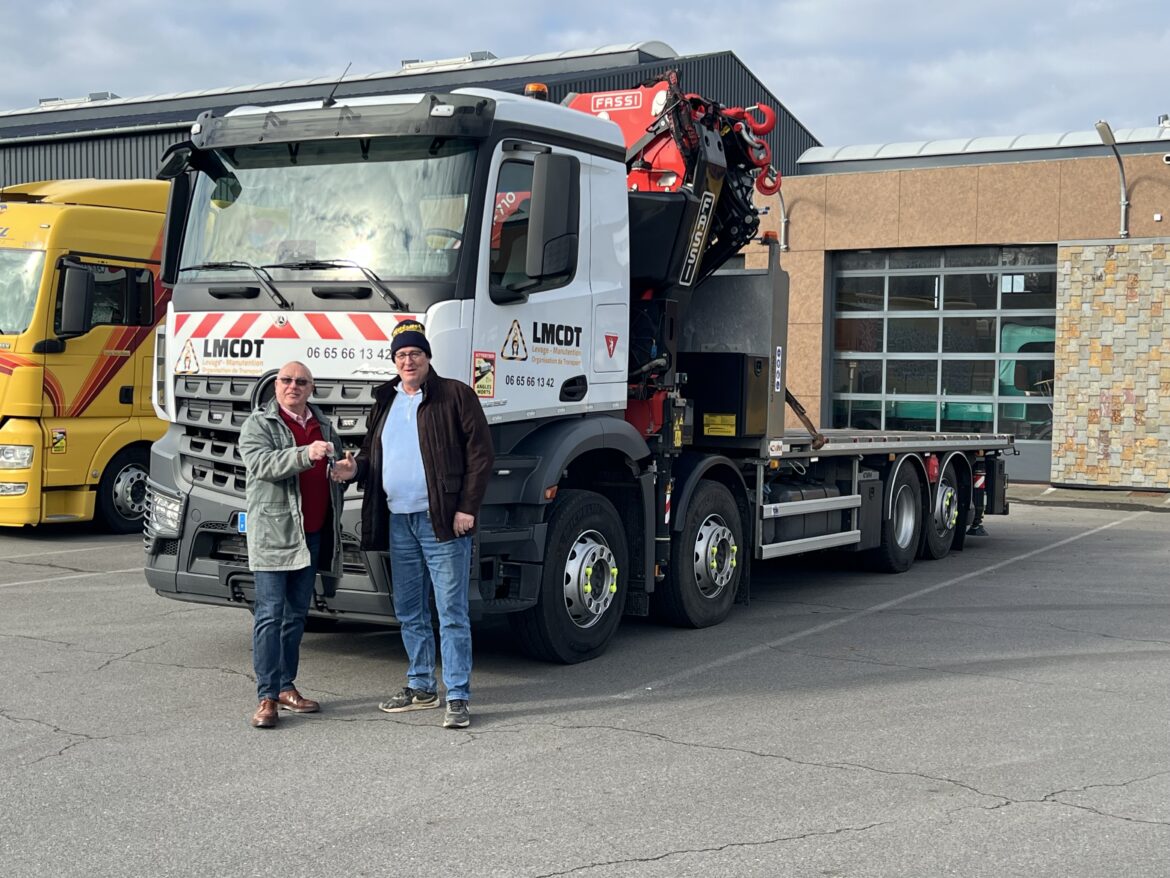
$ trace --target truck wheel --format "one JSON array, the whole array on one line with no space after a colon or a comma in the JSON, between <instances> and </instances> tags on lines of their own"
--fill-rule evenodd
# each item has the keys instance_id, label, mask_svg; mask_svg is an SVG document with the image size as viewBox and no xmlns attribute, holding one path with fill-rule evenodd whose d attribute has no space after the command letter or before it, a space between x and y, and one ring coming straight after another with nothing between
<instances>
[{"instance_id":1,"label":"truck wheel","mask_svg":"<svg viewBox=\"0 0 1170 878\"><path fill-rule=\"evenodd\" d=\"M142 532L149 461L148 452L141 448L126 448L116 454L107 466L99 483L96 501L98 520L111 532L123 534Z\"/></svg>"},{"instance_id":2,"label":"truck wheel","mask_svg":"<svg viewBox=\"0 0 1170 878\"><path fill-rule=\"evenodd\" d=\"M509 618L522 649L533 658L570 664L592 659L603 652L615 632L624 609L628 552L623 524L613 504L603 496L590 491L569 489L560 491L550 510L539 603L534 607Z\"/></svg>"},{"instance_id":3,"label":"truck wheel","mask_svg":"<svg viewBox=\"0 0 1170 878\"><path fill-rule=\"evenodd\" d=\"M688 507L683 527L672 547L670 568L662 589L653 596L663 618L673 624L683 627L703 628L719 624L729 615L741 579L741 569L737 565L737 555L744 544L740 512L729 489L719 482L703 481L699 485Z\"/></svg>"},{"instance_id":4,"label":"truck wheel","mask_svg":"<svg viewBox=\"0 0 1170 878\"><path fill-rule=\"evenodd\" d=\"M917 554L923 528L923 514L921 500L921 485L917 475L911 466L902 466L891 489L892 501L892 512L883 511L880 546L870 551L869 559L874 570L896 573L904 572L910 568Z\"/></svg>"},{"instance_id":5,"label":"truck wheel","mask_svg":"<svg viewBox=\"0 0 1170 878\"><path fill-rule=\"evenodd\" d=\"M961 525L960 494L960 487L953 464L947 464L940 478L931 511L925 523L921 550L918 556L925 559L937 560L946 556L952 548L956 530Z\"/></svg>"}]
</instances>

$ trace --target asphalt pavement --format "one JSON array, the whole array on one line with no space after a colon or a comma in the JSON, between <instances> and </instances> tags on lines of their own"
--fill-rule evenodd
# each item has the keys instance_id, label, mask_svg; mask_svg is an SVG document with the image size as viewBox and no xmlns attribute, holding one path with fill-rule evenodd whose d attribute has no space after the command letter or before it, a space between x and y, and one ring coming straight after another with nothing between
<instances>
[{"instance_id":1,"label":"asphalt pavement","mask_svg":"<svg viewBox=\"0 0 1170 878\"><path fill-rule=\"evenodd\" d=\"M97 535L84 527L0 532L0 875L33 876L575 876L582 878L714 876L1134 878L1170 875L1170 709L1170 549L1164 516L1148 511L1038 505L1015 497L1010 516L987 518L988 537L970 538L964 551L894 576L864 572L847 553L753 565L751 599L720 626L693 632L626 618L606 655L572 667L536 663L519 654L503 623L476 629L471 730L443 730L440 710L387 716L375 704L402 683L405 661L396 631L358 624L306 635L299 686L324 704L320 715L284 716L276 731L249 728L255 698L247 612L167 601L144 585L138 539Z\"/></svg>"}]
</instances>

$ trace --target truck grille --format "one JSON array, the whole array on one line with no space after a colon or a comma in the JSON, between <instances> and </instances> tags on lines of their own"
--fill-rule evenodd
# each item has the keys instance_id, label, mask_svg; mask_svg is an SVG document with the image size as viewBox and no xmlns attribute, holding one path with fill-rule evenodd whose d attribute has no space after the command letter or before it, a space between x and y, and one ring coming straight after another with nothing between
<instances>
[{"instance_id":1,"label":"truck grille","mask_svg":"<svg viewBox=\"0 0 1170 878\"><path fill-rule=\"evenodd\" d=\"M244 421L253 410L253 399L263 406L273 396L272 376L265 379L204 376L181 376L176 379L175 396L178 423L185 428L179 444L180 465L183 476L192 483L222 493L243 497L246 483L244 467L237 445L239 433ZM373 388L379 383L346 379L315 379L315 389L311 401L322 409L342 438L343 449L356 449L364 438L366 416L373 403ZM255 393L259 381L263 381L259 395Z\"/></svg>"}]
</instances>

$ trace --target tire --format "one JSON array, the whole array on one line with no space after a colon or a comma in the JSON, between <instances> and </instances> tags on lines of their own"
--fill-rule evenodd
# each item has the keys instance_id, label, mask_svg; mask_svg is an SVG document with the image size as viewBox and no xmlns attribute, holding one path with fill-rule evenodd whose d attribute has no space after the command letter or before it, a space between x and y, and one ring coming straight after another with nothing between
<instances>
[{"instance_id":1,"label":"tire","mask_svg":"<svg viewBox=\"0 0 1170 878\"><path fill-rule=\"evenodd\" d=\"M682 529L672 546L670 567L665 582L653 597L662 618L680 627L703 628L721 623L730 613L742 576L742 568L737 562L737 555L744 546L743 525L738 507L729 489L719 482L702 481L688 505Z\"/></svg>"},{"instance_id":2,"label":"tire","mask_svg":"<svg viewBox=\"0 0 1170 878\"><path fill-rule=\"evenodd\" d=\"M113 533L125 534L142 532L145 507L146 483L149 465L149 454L146 449L130 447L118 452L106 467L99 483L96 501L96 512L99 523Z\"/></svg>"},{"instance_id":3,"label":"tire","mask_svg":"<svg viewBox=\"0 0 1170 878\"><path fill-rule=\"evenodd\" d=\"M961 512L961 488L953 465L948 463L940 477L929 512L924 522L922 544L919 554L920 559L937 560L949 554L954 542L956 531L962 529L964 517Z\"/></svg>"},{"instance_id":4,"label":"tire","mask_svg":"<svg viewBox=\"0 0 1170 878\"><path fill-rule=\"evenodd\" d=\"M590 491L569 489L560 491L550 510L539 600L536 606L508 618L523 651L534 658L570 664L592 659L603 652L614 635L624 610L628 553L624 526L613 504L603 496Z\"/></svg>"},{"instance_id":5,"label":"tire","mask_svg":"<svg viewBox=\"0 0 1170 878\"><path fill-rule=\"evenodd\" d=\"M904 572L911 567L917 554L922 534L923 520L923 509L921 499L921 484L913 467L906 465L901 467L890 491L892 513L887 514L887 507L883 507L880 545L870 551L869 558L872 568L881 572L898 573Z\"/></svg>"}]
</instances>

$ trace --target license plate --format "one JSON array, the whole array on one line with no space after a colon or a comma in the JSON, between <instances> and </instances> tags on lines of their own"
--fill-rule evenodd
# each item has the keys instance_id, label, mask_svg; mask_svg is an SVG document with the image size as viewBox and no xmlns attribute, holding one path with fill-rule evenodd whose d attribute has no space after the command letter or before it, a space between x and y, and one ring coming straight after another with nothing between
<instances>
[{"instance_id":1,"label":"license plate","mask_svg":"<svg viewBox=\"0 0 1170 878\"><path fill-rule=\"evenodd\" d=\"M247 531L247 515L244 511L237 514L237 532L244 535Z\"/></svg>"}]
</instances>

